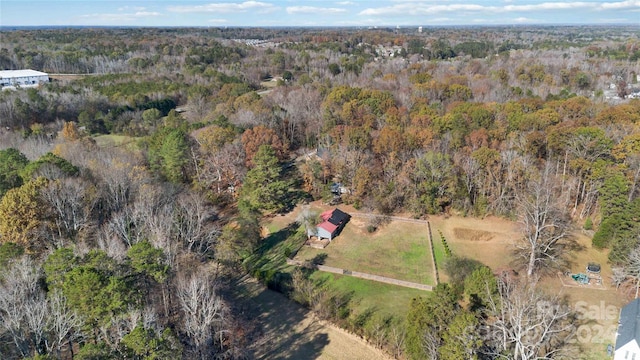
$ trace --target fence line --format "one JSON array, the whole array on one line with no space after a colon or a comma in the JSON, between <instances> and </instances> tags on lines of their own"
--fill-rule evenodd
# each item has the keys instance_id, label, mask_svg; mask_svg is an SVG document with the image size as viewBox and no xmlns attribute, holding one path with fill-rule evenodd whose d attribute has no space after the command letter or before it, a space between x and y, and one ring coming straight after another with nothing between
<instances>
[{"instance_id":1,"label":"fence line","mask_svg":"<svg viewBox=\"0 0 640 360\"><path fill-rule=\"evenodd\" d=\"M428 240L430 244L431 251L431 255L435 278L436 285L440 284L439 283L439 276L438 269L435 256L435 251L434 247L430 222L427 221L428 233Z\"/></svg>"},{"instance_id":2,"label":"fence line","mask_svg":"<svg viewBox=\"0 0 640 360\"><path fill-rule=\"evenodd\" d=\"M394 216L383 215L368 213L349 213L349 215L353 217L370 218L377 218L375 217L386 218L393 220L407 222L423 224L427 224L428 222L427 220L417 219L404 217Z\"/></svg>"},{"instance_id":3,"label":"fence line","mask_svg":"<svg viewBox=\"0 0 640 360\"><path fill-rule=\"evenodd\" d=\"M323 265L312 265L317 269L321 271L350 276L384 283L422 290L429 291L433 291L433 286L429 285L400 280L377 275L370 274L344 269ZM297 266L303 266L302 262L290 259L286 259L287 264Z\"/></svg>"}]
</instances>

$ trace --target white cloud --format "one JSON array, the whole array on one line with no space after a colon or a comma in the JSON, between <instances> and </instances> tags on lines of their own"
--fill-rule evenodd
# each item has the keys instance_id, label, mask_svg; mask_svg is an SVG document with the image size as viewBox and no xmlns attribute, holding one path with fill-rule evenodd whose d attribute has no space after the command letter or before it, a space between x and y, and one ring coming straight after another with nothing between
<instances>
[{"instance_id":1,"label":"white cloud","mask_svg":"<svg viewBox=\"0 0 640 360\"><path fill-rule=\"evenodd\" d=\"M223 19L220 18L216 19L209 19L208 21L209 23L213 23L220 24L226 23L230 22L226 19Z\"/></svg>"},{"instance_id":2,"label":"white cloud","mask_svg":"<svg viewBox=\"0 0 640 360\"><path fill-rule=\"evenodd\" d=\"M482 11L491 8L480 5L470 4L433 5L410 3L404 3L387 7L375 8L369 8L362 11L358 14L367 16L386 15L400 15L405 14L420 15L424 15L442 12L469 11Z\"/></svg>"},{"instance_id":3,"label":"white cloud","mask_svg":"<svg viewBox=\"0 0 640 360\"><path fill-rule=\"evenodd\" d=\"M637 24L637 21L630 21L630 19L624 18L599 18L593 23L606 24Z\"/></svg>"},{"instance_id":4,"label":"white cloud","mask_svg":"<svg viewBox=\"0 0 640 360\"><path fill-rule=\"evenodd\" d=\"M158 12L140 11L137 12L132 15L135 17L148 17L158 16L162 15Z\"/></svg>"},{"instance_id":5,"label":"white cloud","mask_svg":"<svg viewBox=\"0 0 640 360\"><path fill-rule=\"evenodd\" d=\"M524 17L519 17L512 20L514 21L512 22L522 24L536 23L540 23L540 21L538 20L528 18Z\"/></svg>"},{"instance_id":6,"label":"white cloud","mask_svg":"<svg viewBox=\"0 0 640 360\"><path fill-rule=\"evenodd\" d=\"M168 10L172 12L184 13L201 12L235 13L251 11L268 12L275 10L276 8L273 4L256 1L246 1L235 3L230 2L216 3L212 3L201 5L169 6Z\"/></svg>"},{"instance_id":7,"label":"white cloud","mask_svg":"<svg viewBox=\"0 0 640 360\"><path fill-rule=\"evenodd\" d=\"M428 19L428 23L447 23L453 21L454 19L446 17L439 17L441 18L436 18Z\"/></svg>"},{"instance_id":8,"label":"white cloud","mask_svg":"<svg viewBox=\"0 0 640 360\"><path fill-rule=\"evenodd\" d=\"M548 2L544 3L537 4L519 5L510 5L504 6L501 10L506 12L519 11L529 11L552 10L563 10L580 9L593 8L597 6L597 3L581 2Z\"/></svg>"},{"instance_id":9,"label":"white cloud","mask_svg":"<svg viewBox=\"0 0 640 360\"><path fill-rule=\"evenodd\" d=\"M345 13L347 10L340 8L326 8L307 6L293 6L291 7L287 7L286 10L288 14L308 14L329 15L334 14Z\"/></svg>"},{"instance_id":10,"label":"white cloud","mask_svg":"<svg viewBox=\"0 0 640 360\"><path fill-rule=\"evenodd\" d=\"M374 8L368 8L361 11L359 15L369 16L410 14L415 15L424 15L447 12L484 12L491 13L524 12L562 10L629 10L633 11L640 8L640 0L630 0L615 2L586 2L582 1L556 2L546 2L522 5L507 4L500 6L491 6L468 3L436 4L423 1L417 2L409 0L404 0L403 2L390 6ZM511 0L505 0L505 2L511 2Z\"/></svg>"},{"instance_id":11,"label":"white cloud","mask_svg":"<svg viewBox=\"0 0 640 360\"><path fill-rule=\"evenodd\" d=\"M341 5L343 6L350 5L354 5L355 3L351 1L339 1L341 2L336 2L337 5Z\"/></svg>"},{"instance_id":12,"label":"white cloud","mask_svg":"<svg viewBox=\"0 0 640 360\"><path fill-rule=\"evenodd\" d=\"M603 9L608 10L616 10L640 8L640 0L631 0L627 1L617 2L605 3L603 3L599 6Z\"/></svg>"},{"instance_id":13,"label":"white cloud","mask_svg":"<svg viewBox=\"0 0 640 360\"><path fill-rule=\"evenodd\" d=\"M141 19L141 18L162 16L159 12L139 11L134 13L100 13L88 14L80 15L79 18L84 19L91 19L93 23L125 23Z\"/></svg>"},{"instance_id":14,"label":"white cloud","mask_svg":"<svg viewBox=\"0 0 640 360\"><path fill-rule=\"evenodd\" d=\"M126 6L116 9L119 11L143 11L147 8L144 7L136 6Z\"/></svg>"}]
</instances>

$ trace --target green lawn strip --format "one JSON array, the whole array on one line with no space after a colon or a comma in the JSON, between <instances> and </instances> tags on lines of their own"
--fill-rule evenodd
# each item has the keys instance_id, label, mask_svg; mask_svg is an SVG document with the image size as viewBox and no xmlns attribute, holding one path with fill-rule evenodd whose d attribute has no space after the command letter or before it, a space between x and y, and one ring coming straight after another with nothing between
<instances>
[{"instance_id":1,"label":"green lawn strip","mask_svg":"<svg viewBox=\"0 0 640 360\"><path fill-rule=\"evenodd\" d=\"M404 319L411 299L418 296L425 296L426 292L421 290L413 289L346 276L317 271L310 277L314 280L322 284L330 291L336 291L342 293L352 293L353 295L350 305L353 314L359 314L369 310L373 310L380 315L390 315L400 319Z\"/></svg>"},{"instance_id":2,"label":"green lawn strip","mask_svg":"<svg viewBox=\"0 0 640 360\"><path fill-rule=\"evenodd\" d=\"M437 234L433 236L434 253L437 267L439 272L441 273L444 271L443 266L445 261L447 257L445 254L444 247L441 240L440 239L440 238Z\"/></svg>"}]
</instances>

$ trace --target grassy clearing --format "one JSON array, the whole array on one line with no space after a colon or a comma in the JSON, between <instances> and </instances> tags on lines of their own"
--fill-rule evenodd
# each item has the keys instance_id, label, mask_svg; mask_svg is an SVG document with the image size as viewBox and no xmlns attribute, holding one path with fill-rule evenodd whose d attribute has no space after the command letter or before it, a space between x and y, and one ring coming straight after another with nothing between
<instances>
[{"instance_id":1,"label":"grassy clearing","mask_svg":"<svg viewBox=\"0 0 640 360\"><path fill-rule=\"evenodd\" d=\"M344 294L352 293L351 308L353 314L361 314L370 311L380 316L392 316L399 319L404 319L411 299L420 296L424 296L425 292L420 290L412 289L346 276L316 271L312 276L312 279L322 284L330 291L334 290Z\"/></svg>"},{"instance_id":2,"label":"grassy clearing","mask_svg":"<svg viewBox=\"0 0 640 360\"><path fill-rule=\"evenodd\" d=\"M322 254L326 254L325 264L332 266L402 279L433 284L430 255L428 251L427 233L424 225L394 221L372 234L366 232L366 220L352 218L343 231L328 247L322 250L303 247L297 256L298 260L310 259ZM447 258L440 236L441 231L454 255L478 260L495 270L513 267L513 244L520 236L518 224L507 220L496 218L481 219L449 217L431 217L434 253L442 281L447 281L443 266ZM426 294L421 291L345 276L319 272L315 272L311 278L328 290L351 295L350 306L352 317L362 314L371 314L376 317L392 316L400 319L404 318L411 299ZM605 306L614 306L618 309L626 303L630 295L614 289L604 291L587 288L575 288L563 287L556 275L542 277L540 284L547 292L565 295L568 305L574 307L579 306L599 309ZM611 332L617 326L617 319L596 318L582 325L580 342L583 358L589 360L606 356L606 345L615 342L615 331ZM577 238L582 250L574 252L571 259L571 272L582 272L589 261L600 262L603 266L603 278L607 279L611 272L607 262L607 251L592 249L589 238L582 235ZM264 242L271 247L266 253L278 262L283 263L285 246L294 244L275 239ZM267 227L275 234L295 218L296 212L283 217L277 217ZM298 229L300 237L304 240L304 230ZM282 271L292 271L290 267Z\"/></svg>"},{"instance_id":3,"label":"grassy clearing","mask_svg":"<svg viewBox=\"0 0 640 360\"><path fill-rule=\"evenodd\" d=\"M420 224L398 223L391 223L374 234L367 234L364 221L352 218L343 231L328 247L322 250L303 247L295 258L298 260L311 259L321 254L327 254L325 264L365 272L412 281L423 281L429 285L433 278L425 226ZM392 316L404 320L410 300L415 297L425 295L424 291L412 289L351 277L316 271L310 278L329 291L335 291L342 294L352 294L350 308L355 315L373 311L378 316ZM306 240L304 228L292 225L297 213L275 217L263 226L271 233L265 239L259 251L249 260L257 263L261 271L270 273L279 272L285 276L289 275L294 268L285 264L287 249L296 249ZM422 232L417 238L411 235Z\"/></svg>"},{"instance_id":4,"label":"grassy clearing","mask_svg":"<svg viewBox=\"0 0 640 360\"><path fill-rule=\"evenodd\" d=\"M288 256L302 245L306 239L304 233L304 229L299 226L295 223L292 223L282 229L277 226L266 226L268 229L272 227L274 231L270 231L270 234L264 239L256 252L244 260L245 266L259 278L266 275L268 280L277 273L289 273L292 267L286 264L286 260Z\"/></svg>"},{"instance_id":5,"label":"grassy clearing","mask_svg":"<svg viewBox=\"0 0 640 360\"><path fill-rule=\"evenodd\" d=\"M291 300L287 299L282 294L266 289L254 279L249 277L243 277L232 283L230 296L235 308L243 309L243 318L256 322L256 326L248 336L254 335L248 349L251 358L275 360L282 359L357 359L380 360L389 359L382 352L367 344L363 339L320 321L309 311Z\"/></svg>"},{"instance_id":6,"label":"grassy clearing","mask_svg":"<svg viewBox=\"0 0 640 360\"><path fill-rule=\"evenodd\" d=\"M371 234L366 231L366 224L364 220L353 217L341 233L332 243L322 250L307 247L303 247L296 257L297 260L310 260L321 254L326 254L325 265L403 280L427 284L436 284L431 263L431 255L428 243L426 226L422 224L399 222L392 222Z\"/></svg>"},{"instance_id":7,"label":"grassy clearing","mask_svg":"<svg viewBox=\"0 0 640 360\"><path fill-rule=\"evenodd\" d=\"M123 135L106 134L108 135L100 135L93 138L96 142L99 147L110 147L131 146L135 146L135 141L136 143L137 138Z\"/></svg>"}]
</instances>

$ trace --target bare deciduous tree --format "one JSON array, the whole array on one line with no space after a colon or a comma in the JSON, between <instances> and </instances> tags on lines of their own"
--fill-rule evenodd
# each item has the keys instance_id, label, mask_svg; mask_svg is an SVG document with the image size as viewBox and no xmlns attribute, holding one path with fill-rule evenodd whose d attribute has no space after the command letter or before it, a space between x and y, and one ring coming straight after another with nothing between
<instances>
[{"instance_id":1,"label":"bare deciduous tree","mask_svg":"<svg viewBox=\"0 0 640 360\"><path fill-rule=\"evenodd\" d=\"M498 280L498 296L490 295L488 303L488 326L489 330L487 342L491 348L491 355L501 359L517 359L521 360L538 359L551 359L570 351L570 339L574 332L573 317L569 307L564 305L559 297L546 295L536 288L536 281L527 280L520 283L513 280Z\"/></svg>"},{"instance_id":2,"label":"bare deciduous tree","mask_svg":"<svg viewBox=\"0 0 640 360\"><path fill-rule=\"evenodd\" d=\"M213 354L212 347L218 336L222 337L224 333L223 329L216 325L222 324L225 316L226 307L223 301L216 292L217 288L209 274L195 273L189 278L179 278L177 286L177 295L184 315L183 319L184 331L194 341L196 350L202 360L210 358Z\"/></svg>"},{"instance_id":3,"label":"bare deciduous tree","mask_svg":"<svg viewBox=\"0 0 640 360\"><path fill-rule=\"evenodd\" d=\"M45 353L46 345L47 316L49 312L48 302L43 291L38 291L29 298L24 300L24 316L26 323L31 335L32 346L36 353L41 354Z\"/></svg>"},{"instance_id":4,"label":"bare deciduous tree","mask_svg":"<svg viewBox=\"0 0 640 360\"><path fill-rule=\"evenodd\" d=\"M244 175L246 173L244 149L240 141L234 141L221 147L218 151L200 154L197 162L202 164L197 173L198 182L218 194L222 194L239 186Z\"/></svg>"},{"instance_id":5,"label":"bare deciduous tree","mask_svg":"<svg viewBox=\"0 0 640 360\"><path fill-rule=\"evenodd\" d=\"M551 173L548 166L538 179L530 181L525 194L518 196L521 223L523 236L522 240L516 243L516 256L524 261L523 265L526 269L527 276L532 277L536 271L544 267L561 263L569 237L569 231L570 223L568 215L562 206L561 197L557 190L557 184Z\"/></svg>"},{"instance_id":6,"label":"bare deciduous tree","mask_svg":"<svg viewBox=\"0 0 640 360\"><path fill-rule=\"evenodd\" d=\"M618 287L629 280L635 282L635 298L637 298L640 290L640 245L630 251L623 264L612 269L612 283Z\"/></svg>"},{"instance_id":7,"label":"bare deciduous tree","mask_svg":"<svg viewBox=\"0 0 640 360\"><path fill-rule=\"evenodd\" d=\"M47 327L51 334L47 346L48 352L56 351L59 358L61 355L62 348L68 344L72 348L73 342L81 339L83 335L80 330L84 323L83 319L74 311L70 310L67 304L66 299L58 290L49 296L49 314L47 323Z\"/></svg>"},{"instance_id":8,"label":"bare deciduous tree","mask_svg":"<svg viewBox=\"0 0 640 360\"><path fill-rule=\"evenodd\" d=\"M441 346L441 340L438 334L435 329L430 328L425 331L421 340L421 345L423 349L425 354L431 359L438 360L438 350Z\"/></svg>"},{"instance_id":9,"label":"bare deciduous tree","mask_svg":"<svg viewBox=\"0 0 640 360\"><path fill-rule=\"evenodd\" d=\"M395 325L390 328L388 335L391 349L394 357L397 358L401 358L404 351L405 346L406 334L406 330L405 326L401 325Z\"/></svg>"},{"instance_id":10,"label":"bare deciduous tree","mask_svg":"<svg viewBox=\"0 0 640 360\"><path fill-rule=\"evenodd\" d=\"M52 182L45 188L41 191L41 195L52 210L53 214L53 220L58 233L59 241L58 247L64 246L64 239L73 239L78 232L86 228L90 223L90 213L95 202L90 194L90 185L84 181L78 178L63 178Z\"/></svg>"},{"instance_id":11,"label":"bare deciduous tree","mask_svg":"<svg viewBox=\"0 0 640 360\"><path fill-rule=\"evenodd\" d=\"M42 302L45 302L44 295L39 285L40 271L29 257L24 257L9 266L7 270L1 275L0 290L0 326L9 333L14 343L17 353L24 357L32 355L35 350L32 339L41 339L44 325L44 318L39 325L38 320L43 314L41 307Z\"/></svg>"},{"instance_id":12,"label":"bare deciduous tree","mask_svg":"<svg viewBox=\"0 0 640 360\"><path fill-rule=\"evenodd\" d=\"M174 224L177 236L186 246L188 250L203 255L207 254L213 247L215 241L219 234L219 229L211 221L214 214L213 210L199 194L191 193L181 195L178 199L174 215Z\"/></svg>"}]
</instances>

